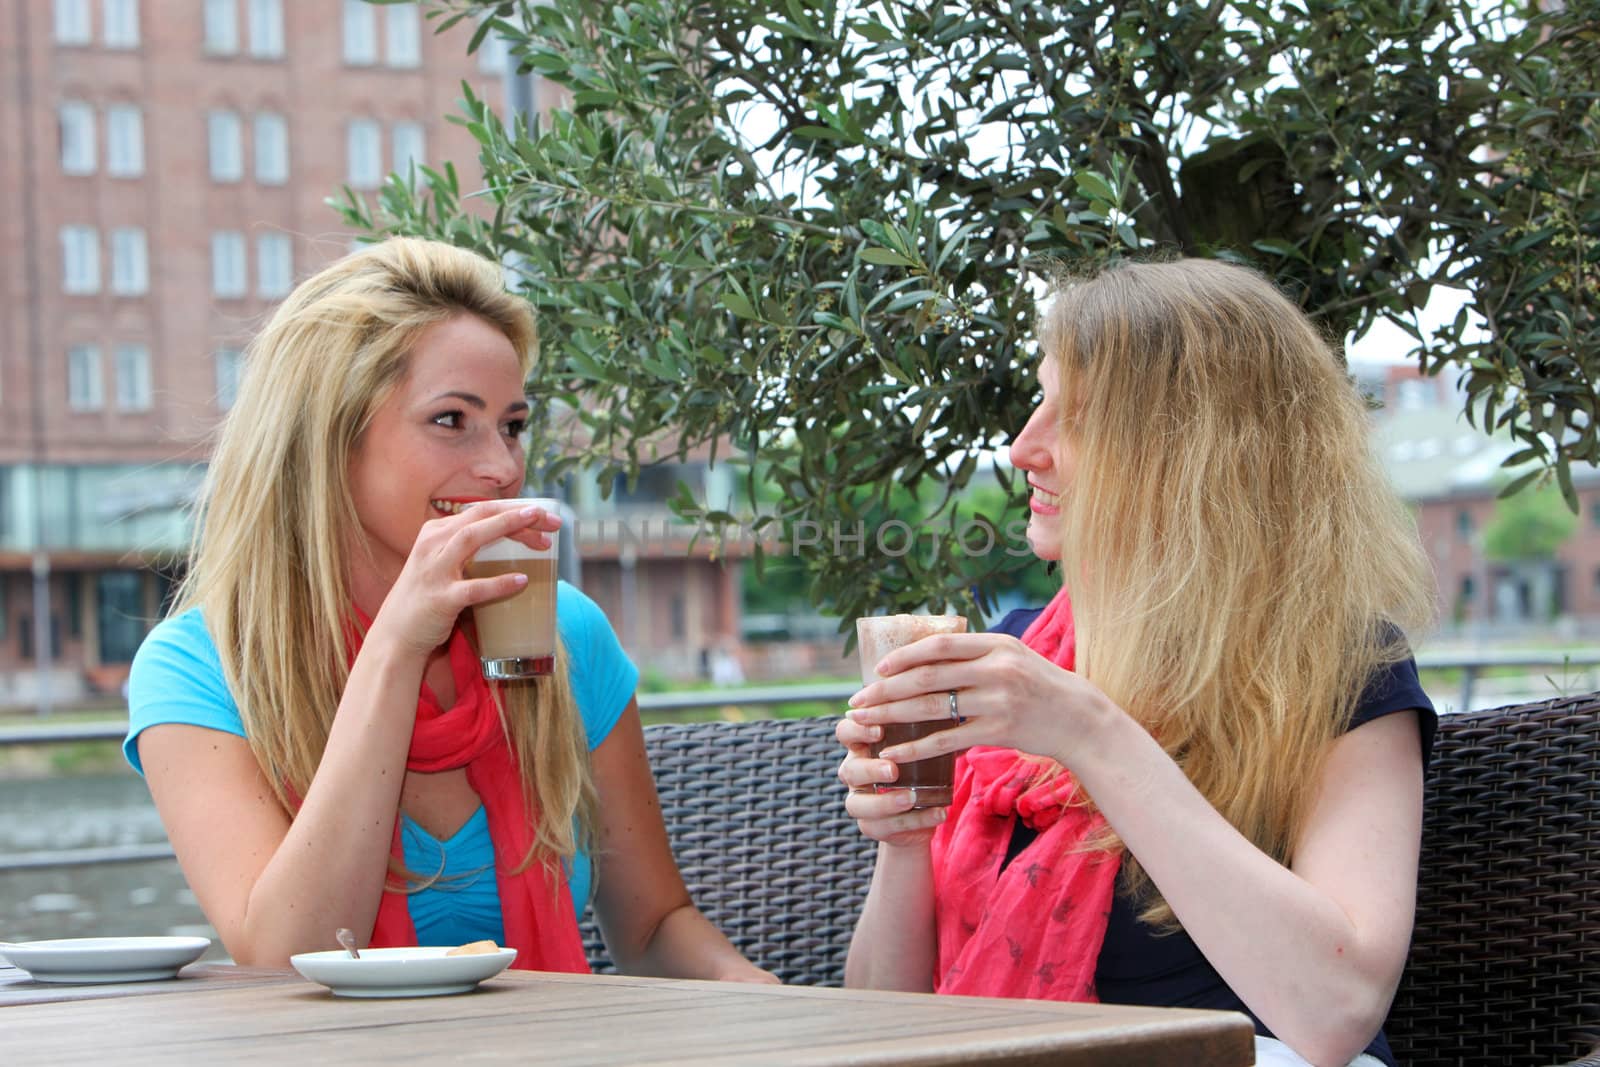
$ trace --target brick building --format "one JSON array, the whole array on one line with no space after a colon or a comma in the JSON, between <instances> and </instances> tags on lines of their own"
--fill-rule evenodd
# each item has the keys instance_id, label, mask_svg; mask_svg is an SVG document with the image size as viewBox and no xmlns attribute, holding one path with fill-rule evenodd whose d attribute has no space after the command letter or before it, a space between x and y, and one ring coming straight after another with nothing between
<instances>
[{"instance_id":1,"label":"brick building","mask_svg":"<svg viewBox=\"0 0 1600 1067\"><path fill-rule=\"evenodd\" d=\"M1463 399L1446 380L1421 377L1414 367L1390 367L1372 383L1385 402L1376 422L1376 444L1398 492L1415 508L1420 535L1435 572L1441 630L1447 636L1498 636L1559 626L1575 634L1600 634L1600 472L1582 467L1573 472L1580 508L1572 534L1550 555L1491 559L1485 552L1485 533L1496 520L1499 488L1512 476L1500 463L1521 447L1504 434L1486 435L1468 423L1462 413Z\"/></svg>"},{"instance_id":2,"label":"brick building","mask_svg":"<svg viewBox=\"0 0 1600 1067\"><path fill-rule=\"evenodd\" d=\"M212 429L231 401L244 345L272 307L301 278L350 250L354 238L324 201L346 184L371 198L387 174L417 162L452 160L468 187L474 180L476 147L467 131L449 121L465 79L493 106L502 106L507 90L532 96L532 82L508 83L502 50L467 55L471 24L438 35L416 5L375 6L353 0L294 3L282 0L0 0L0 200L5 255L0 265L0 607L0 704L68 703L119 688L134 650L160 611L188 541L186 506L199 482ZM705 574L693 583L713 591L693 601L717 608L708 625L674 614L672 589L650 591L669 605L666 623L638 627L644 655L681 620L679 644L738 633L737 607L724 603L737 574ZM590 571L597 593L607 590L605 564L598 558Z\"/></svg>"}]
</instances>

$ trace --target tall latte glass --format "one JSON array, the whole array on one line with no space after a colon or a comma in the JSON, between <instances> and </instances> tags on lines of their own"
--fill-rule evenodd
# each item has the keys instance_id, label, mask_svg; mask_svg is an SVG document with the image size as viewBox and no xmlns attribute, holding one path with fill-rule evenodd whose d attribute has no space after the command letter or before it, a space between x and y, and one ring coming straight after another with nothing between
<instances>
[{"instance_id":1,"label":"tall latte glass","mask_svg":"<svg viewBox=\"0 0 1600 1067\"><path fill-rule=\"evenodd\" d=\"M967 620L960 616L894 615L858 618L856 623L862 682L865 686L880 679L875 670L877 663L892 651L929 635L967 632ZM951 754L900 764L896 782L876 786L879 792L908 787L913 795L913 810L950 805L952 798L955 755ZM936 720L882 725L883 739L870 747L875 758L883 748L911 741L955 726L956 722L947 715Z\"/></svg>"},{"instance_id":2,"label":"tall latte glass","mask_svg":"<svg viewBox=\"0 0 1600 1067\"><path fill-rule=\"evenodd\" d=\"M519 593L473 606L483 677L493 680L515 680L535 678L553 673L556 643L556 535L550 534L550 548L538 550L506 537L481 548L467 568L468 577L484 578L520 570L529 580ZM526 502L559 516L561 502L548 499L531 499Z\"/></svg>"}]
</instances>

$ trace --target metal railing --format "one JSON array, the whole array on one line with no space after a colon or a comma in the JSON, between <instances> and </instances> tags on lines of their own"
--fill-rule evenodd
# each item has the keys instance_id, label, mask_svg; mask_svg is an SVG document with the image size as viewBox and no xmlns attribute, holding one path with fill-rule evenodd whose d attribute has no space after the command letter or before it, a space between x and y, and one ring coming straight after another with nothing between
<instances>
[{"instance_id":1,"label":"metal railing","mask_svg":"<svg viewBox=\"0 0 1600 1067\"><path fill-rule=\"evenodd\" d=\"M779 707L801 703L830 702L841 706L860 686L852 680L804 685L749 687L641 694L637 699L642 713L669 715L700 709L733 706ZM1525 652L1417 655L1420 670L1461 670L1461 709L1470 708L1477 684L1484 671L1497 669L1578 668L1600 665L1600 648L1567 653ZM170 846L165 843L17 853L0 856L0 872L165 860L174 856ZM91 741L119 741L126 735L126 723L113 722L40 724L0 728L0 748L11 745L52 744Z\"/></svg>"}]
</instances>

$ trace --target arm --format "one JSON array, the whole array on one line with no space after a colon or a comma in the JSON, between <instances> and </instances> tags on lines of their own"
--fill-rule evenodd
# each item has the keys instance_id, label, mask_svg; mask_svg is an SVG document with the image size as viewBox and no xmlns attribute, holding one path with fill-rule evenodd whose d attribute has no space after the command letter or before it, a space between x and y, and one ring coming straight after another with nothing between
<instances>
[{"instance_id":1,"label":"arm","mask_svg":"<svg viewBox=\"0 0 1600 1067\"><path fill-rule=\"evenodd\" d=\"M1423 776L1415 715L1397 712L1362 726L1333 743L1315 805L1299 839L1292 868L1283 867L1255 847L1217 813L1145 731L1124 716L1101 738L1085 738L1074 770L1133 853L1138 856L1193 940L1227 983L1279 1038L1317 1064L1344 1064L1360 1052L1383 1023L1403 969L1411 936L1419 852Z\"/></svg>"},{"instance_id":2,"label":"arm","mask_svg":"<svg viewBox=\"0 0 1600 1067\"><path fill-rule=\"evenodd\" d=\"M293 953L329 947L337 927L350 927L363 942L375 922L386 872L423 664L367 646L355 663L319 768L294 820L280 808L245 739L208 728L175 724L152 726L139 737L139 749L151 792L186 879L231 956L243 965L285 966Z\"/></svg>"},{"instance_id":3,"label":"arm","mask_svg":"<svg viewBox=\"0 0 1600 1067\"><path fill-rule=\"evenodd\" d=\"M592 755L593 772L600 799L595 858L597 919L611 955L623 972L644 975L775 983L774 977L753 965L694 907L673 859L646 753L636 700L631 700L619 720Z\"/></svg>"},{"instance_id":4,"label":"arm","mask_svg":"<svg viewBox=\"0 0 1600 1067\"><path fill-rule=\"evenodd\" d=\"M138 738L139 753L155 803L188 882L231 955L240 963L281 966L296 952L330 947L335 929L349 926L363 943L373 927L381 899L422 677L429 654L447 639L461 610L470 604L511 593L522 584L518 575L466 581L463 564L479 547L500 536L556 529L559 521L515 504L501 508L481 508L426 524L367 635L351 669L316 772L293 819L280 808L245 739L216 730L175 723L150 726Z\"/></svg>"},{"instance_id":5,"label":"arm","mask_svg":"<svg viewBox=\"0 0 1600 1067\"><path fill-rule=\"evenodd\" d=\"M881 737L881 727L859 725L846 718L839 723L835 733L849 751L839 770L839 777L851 791L846 798L846 811L856 819L863 833L879 842L872 880L849 946L844 975L846 987L932 993L937 960L931 844L934 829L946 818L946 808L910 811L913 795L904 789L880 794L869 791L874 783L894 779L895 764L870 759L869 743Z\"/></svg>"},{"instance_id":6,"label":"arm","mask_svg":"<svg viewBox=\"0 0 1600 1067\"><path fill-rule=\"evenodd\" d=\"M936 717L948 689L960 689L965 725L884 752L885 757L916 759L977 744L1005 745L1056 759L1078 776L1132 853L1137 855L1196 944L1235 992L1282 1040L1315 1063L1345 1063L1362 1049L1381 1024L1398 981L1409 943L1420 840L1422 772L1415 718L1397 713L1364 725L1334 743L1291 870L1265 855L1216 812L1144 728L1078 675L1062 670L1005 636L964 635L927 639L894 654L878 670L890 678L858 694L852 716L865 723Z\"/></svg>"}]
</instances>

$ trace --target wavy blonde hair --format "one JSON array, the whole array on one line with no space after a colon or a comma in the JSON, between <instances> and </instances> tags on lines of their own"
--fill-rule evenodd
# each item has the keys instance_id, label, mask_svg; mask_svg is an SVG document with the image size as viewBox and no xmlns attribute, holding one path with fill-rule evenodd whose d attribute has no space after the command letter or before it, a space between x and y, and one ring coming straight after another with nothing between
<instances>
[{"instance_id":1,"label":"wavy blonde hair","mask_svg":"<svg viewBox=\"0 0 1600 1067\"><path fill-rule=\"evenodd\" d=\"M507 336L526 375L536 354L537 336L532 310L506 289L495 263L444 243L395 237L349 255L297 286L251 344L235 404L222 425L199 501L188 570L172 611L201 608L256 759L286 812L305 794L321 759L348 676L355 636L350 553L366 545L352 501L349 473L352 452L376 412L404 378L416 339L432 325L463 313L479 317ZM521 775L535 828L534 845L516 869L523 870L536 859L568 858L593 835L595 798L584 731L569 685L565 650L558 648L557 671L546 681L496 687L496 699Z\"/></svg>"},{"instance_id":2,"label":"wavy blonde hair","mask_svg":"<svg viewBox=\"0 0 1600 1067\"><path fill-rule=\"evenodd\" d=\"M1430 625L1433 609L1431 574L1411 516L1395 495L1371 451L1367 410L1335 350L1301 310L1258 273L1208 259L1118 265L1091 279L1060 284L1041 315L1041 348L1058 368L1066 439L1076 451L1076 469L1063 498L1062 569L1079 627L1078 669L1149 730L1209 802L1245 836L1281 863L1290 864L1330 746L1343 733L1373 672L1410 654L1404 634ZM1169 929L1177 925L1170 908L1131 854L1124 857L1124 886L1142 906L1142 919ZM1121 848L1110 831L1092 847Z\"/></svg>"}]
</instances>

